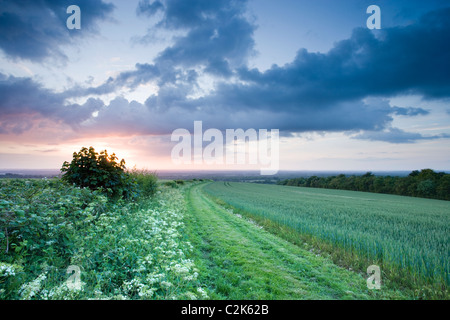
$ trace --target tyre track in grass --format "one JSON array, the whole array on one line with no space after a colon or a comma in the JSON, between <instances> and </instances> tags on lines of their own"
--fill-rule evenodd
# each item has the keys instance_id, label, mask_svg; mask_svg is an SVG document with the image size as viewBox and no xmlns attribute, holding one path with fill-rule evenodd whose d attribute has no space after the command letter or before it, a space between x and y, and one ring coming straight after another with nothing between
<instances>
[{"instance_id":1,"label":"tyre track in grass","mask_svg":"<svg viewBox=\"0 0 450 320\"><path fill-rule=\"evenodd\" d=\"M360 275L337 266L328 259L314 254L262 229L248 221L232 213L215 202L201 190L207 183L188 187L186 193L186 200L189 218L187 231L195 249L194 255L200 270L200 278L210 289L210 297L214 299L236 299L240 300L255 299L280 299L285 300L308 299L369 299L373 296L366 287L366 279Z\"/></svg>"}]
</instances>

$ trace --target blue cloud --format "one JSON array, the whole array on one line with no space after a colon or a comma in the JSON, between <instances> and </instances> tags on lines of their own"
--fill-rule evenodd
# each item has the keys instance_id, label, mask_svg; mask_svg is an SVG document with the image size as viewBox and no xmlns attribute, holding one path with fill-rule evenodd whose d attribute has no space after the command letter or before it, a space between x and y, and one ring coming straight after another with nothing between
<instances>
[{"instance_id":1,"label":"blue cloud","mask_svg":"<svg viewBox=\"0 0 450 320\"><path fill-rule=\"evenodd\" d=\"M39 83L29 78L9 76L0 73L0 126L2 133L9 133L20 134L32 128L32 124L43 119L48 119L57 123L62 122L70 125L75 128L84 121L92 117L92 113L101 109L104 105L100 99L89 98L83 105L66 103L67 96L62 93L56 93L44 87Z\"/></svg>"},{"instance_id":2,"label":"blue cloud","mask_svg":"<svg viewBox=\"0 0 450 320\"><path fill-rule=\"evenodd\" d=\"M441 134L428 136L424 136L418 133L408 132L402 130L397 128L390 128L383 131L364 132L355 136L354 139L375 141L379 141L397 144L404 143L414 143L420 140L427 140L446 139L450 138L450 134Z\"/></svg>"},{"instance_id":3,"label":"blue cloud","mask_svg":"<svg viewBox=\"0 0 450 320\"><path fill-rule=\"evenodd\" d=\"M150 17L156 14L159 10L163 10L164 9L164 5L159 1L152 1L150 4L150 0L141 0L138 5L136 11L138 15L145 15Z\"/></svg>"},{"instance_id":4,"label":"blue cloud","mask_svg":"<svg viewBox=\"0 0 450 320\"><path fill-rule=\"evenodd\" d=\"M163 84L169 82L174 83L180 73L174 67L180 66L185 69L203 66L206 72L227 77L233 74L241 81L235 83L219 82L214 92L204 99L223 105L232 105L240 109L270 109L281 111L303 111L313 108L320 108L326 110L339 103L353 101L375 96L383 97L396 96L402 94L418 94L430 99L448 97L450 93L450 8L443 9L426 14L416 24L400 27L382 29L378 37L369 29L355 29L350 39L340 41L327 53L313 53L303 49L299 50L294 61L283 66L276 65L264 72L247 68L245 62L253 50L254 43L252 38L254 27L240 15L236 15L239 11L226 2L231 9L225 6L223 1L215 2L192 16L185 12L174 7L177 1L166 1L164 18L160 24L175 27L190 28L185 36L178 38L174 45L162 51L147 73L138 64L135 71L124 72L115 79L116 86L123 86L125 78L133 78L132 83L140 83L157 79ZM407 110L396 108L395 113L399 115L425 115L428 111L420 108ZM229 21L223 25L220 17L229 17ZM213 7L218 11L213 15Z\"/></svg>"},{"instance_id":5,"label":"blue cloud","mask_svg":"<svg viewBox=\"0 0 450 320\"><path fill-rule=\"evenodd\" d=\"M246 8L246 1L206 0L194 0L190 1L178 0L161 1L140 1L137 12L151 17L157 12L161 11L163 15L156 28L163 28L171 30L186 30L186 35L177 37L174 44L162 51L155 61L156 65L170 65L191 68L198 66L206 66L206 72L227 77L231 76L231 69L244 65L249 57L254 53L254 41L253 36L256 26L250 23L243 14Z\"/></svg>"},{"instance_id":6,"label":"blue cloud","mask_svg":"<svg viewBox=\"0 0 450 320\"><path fill-rule=\"evenodd\" d=\"M388 97L403 94L417 94L429 98L450 97L450 7L424 15L419 23L402 27L382 29L378 37L368 29L355 29L350 39L340 41L327 53L311 53L304 49L299 50L293 62L281 67L276 65L264 72L254 69L243 68L239 70L240 79L247 82L222 87L227 93L234 92L234 95L255 97L240 105L250 108L273 107L277 102L277 108L287 109L298 109L327 106L340 102L374 96Z\"/></svg>"},{"instance_id":7,"label":"blue cloud","mask_svg":"<svg viewBox=\"0 0 450 320\"><path fill-rule=\"evenodd\" d=\"M74 38L87 36L96 32L96 27L98 22L107 18L114 8L112 4L105 3L103 0L44 0L14 1L0 0L0 6L1 10L0 19L0 48L6 56L12 59L23 59L35 62L40 62L50 57L55 58L61 61L66 61L67 58L61 49L62 46L73 43ZM75 4L78 5L82 12L82 28L76 32L70 32L66 26L66 21L69 16L66 11L68 6Z\"/></svg>"},{"instance_id":8,"label":"blue cloud","mask_svg":"<svg viewBox=\"0 0 450 320\"><path fill-rule=\"evenodd\" d=\"M240 15L245 11L247 0L236 1L222 0L192 0L188 1L182 0L170 0L156 1L140 0L137 10L138 14L144 14L150 17L159 11L163 11L163 16L158 26L171 29L178 29L182 28L186 29L195 28L213 20L222 21L226 18Z\"/></svg>"},{"instance_id":9,"label":"blue cloud","mask_svg":"<svg viewBox=\"0 0 450 320\"><path fill-rule=\"evenodd\" d=\"M9 116L19 116L23 114L28 114L39 113L46 116L51 116L64 103L64 97L54 93L50 90L45 88L40 84L28 78L9 76L0 73L0 114L2 117Z\"/></svg>"},{"instance_id":10,"label":"blue cloud","mask_svg":"<svg viewBox=\"0 0 450 320\"><path fill-rule=\"evenodd\" d=\"M415 108L411 107L405 108L397 107L393 107L392 109L395 115L411 116L426 115L430 114L430 111L426 110L422 108Z\"/></svg>"}]
</instances>

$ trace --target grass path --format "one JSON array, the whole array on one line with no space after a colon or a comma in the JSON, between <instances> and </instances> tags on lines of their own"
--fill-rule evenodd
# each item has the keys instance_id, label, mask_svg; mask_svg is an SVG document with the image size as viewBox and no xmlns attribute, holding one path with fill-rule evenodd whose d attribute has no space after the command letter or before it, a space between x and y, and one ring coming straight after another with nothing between
<instances>
[{"instance_id":1,"label":"grass path","mask_svg":"<svg viewBox=\"0 0 450 320\"><path fill-rule=\"evenodd\" d=\"M237 215L222 207L203 193L202 188L207 184L199 184L186 189L186 199L188 212L187 235L195 249L194 256L200 275L198 279L209 288L211 299L281 299L285 300L304 299L370 299L376 297L376 293L367 289L366 280L363 276L334 265L331 260L299 247L276 236L262 229L253 223Z\"/></svg>"}]
</instances>

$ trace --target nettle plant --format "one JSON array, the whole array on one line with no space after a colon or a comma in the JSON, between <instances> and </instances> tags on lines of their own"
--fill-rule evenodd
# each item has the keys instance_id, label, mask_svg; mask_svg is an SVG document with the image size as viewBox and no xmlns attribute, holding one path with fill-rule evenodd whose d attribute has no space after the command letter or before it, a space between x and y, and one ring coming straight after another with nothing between
<instances>
[{"instance_id":1,"label":"nettle plant","mask_svg":"<svg viewBox=\"0 0 450 320\"><path fill-rule=\"evenodd\" d=\"M114 153L109 155L106 149L98 154L93 147L88 148L84 147L77 153L74 151L71 163L65 161L61 169L64 173L61 180L74 184L79 187L84 188L89 188L93 190L100 190L104 191L113 198L132 198L136 196L137 190L137 183L126 171L125 160L118 161L118 159Z\"/></svg>"}]
</instances>

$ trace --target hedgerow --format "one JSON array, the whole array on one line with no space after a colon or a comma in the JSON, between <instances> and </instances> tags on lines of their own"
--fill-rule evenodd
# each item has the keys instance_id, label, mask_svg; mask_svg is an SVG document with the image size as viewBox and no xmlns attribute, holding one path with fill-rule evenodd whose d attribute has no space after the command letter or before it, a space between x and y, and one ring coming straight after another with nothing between
<instances>
[{"instance_id":1,"label":"hedgerow","mask_svg":"<svg viewBox=\"0 0 450 320\"><path fill-rule=\"evenodd\" d=\"M142 197L135 201L111 201L99 190L77 187L58 179L46 180L4 180L0 186L0 299L198 299L207 298L207 293L200 284L194 261L190 257L191 245L183 236L185 203L181 190L163 187L152 197ZM72 265L80 270L75 286L71 279L75 276L67 273Z\"/></svg>"}]
</instances>

